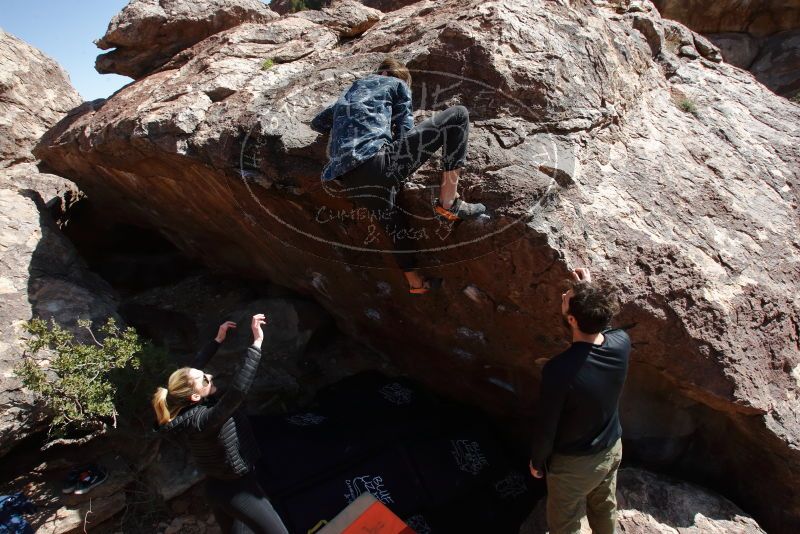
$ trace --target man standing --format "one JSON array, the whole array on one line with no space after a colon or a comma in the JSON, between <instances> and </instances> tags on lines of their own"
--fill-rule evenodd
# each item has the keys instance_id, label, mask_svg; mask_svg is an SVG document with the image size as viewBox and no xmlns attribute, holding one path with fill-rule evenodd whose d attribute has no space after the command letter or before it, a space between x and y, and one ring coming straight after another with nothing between
<instances>
[{"instance_id":1,"label":"man standing","mask_svg":"<svg viewBox=\"0 0 800 534\"><path fill-rule=\"evenodd\" d=\"M630 349L630 339L625 331L607 327L617 310L614 294L591 281L589 270L580 268L573 271L572 288L562 295L561 311L565 325L571 330L572 342L570 348L554 357L544 366L539 406L539 415L530 457L530 472L537 479L547 474L547 521L550 534L572 534L580 532L580 521L585 511L594 534L614 534L616 522L616 477L622 454L621 435L618 408L619 399L627 373Z\"/></svg>"}]
</instances>

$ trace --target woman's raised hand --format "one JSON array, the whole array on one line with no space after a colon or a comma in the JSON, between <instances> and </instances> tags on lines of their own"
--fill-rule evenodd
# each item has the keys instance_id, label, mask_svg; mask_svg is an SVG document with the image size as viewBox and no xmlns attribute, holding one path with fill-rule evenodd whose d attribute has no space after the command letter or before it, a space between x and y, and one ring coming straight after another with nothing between
<instances>
[{"instance_id":1,"label":"woman's raised hand","mask_svg":"<svg viewBox=\"0 0 800 534\"><path fill-rule=\"evenodd\" d=\"M268 324L267 317L263 314L257 314L252 317L251 324L251 328L253 335L254 340L252 344L260 348L264 337L262 326Z\"/></svg>"},{"instance_id":2,"label":"woman's raised hand","mask_svg":"<svg viewBox=\"0 0 800 534\"><path fill-rule=\"evenodd\" d=\"M226 339L227 331L232 328L236 328L236 323L232 321L227 321L222 324L219 327L217 335L214 340L221 344Z\"/></svg>"}]
</instances>

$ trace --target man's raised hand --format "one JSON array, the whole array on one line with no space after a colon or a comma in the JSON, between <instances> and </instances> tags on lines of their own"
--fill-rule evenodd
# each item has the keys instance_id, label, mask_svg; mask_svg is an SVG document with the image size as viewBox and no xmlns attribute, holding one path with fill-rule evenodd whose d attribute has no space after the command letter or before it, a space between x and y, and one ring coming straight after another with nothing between
<instances>
[{"instance_id":1,"label":"man's raised hand","mask_svg":"<svg viewBox=\"0 0 800 534\"><path fill-rule=\"evenodd\" d=\"M222 324L219 327L217 335L214 340L218 343L222 343L226 339L227 331L232 328L236 328L236 323L232 321L227 321Z\"/></svg>"},{"instance_id":2,"label":"man's raised hand","mask_svg":"<svg viewBox=\"0 0 800 534\"><path fill-rule=\"evenodd\" d=\"M574 280L577 281L591 282L591 276L590 272L588 268L576 268L571 273Z\"/></svg>"},{"instance_id":3,"label":"man's raised hand","mask_svg":"<svg viewBox=\"0 0 800 534\"><path fill-rule=\"evenodd\" d=\"M533 467L532 463L530 461L529 464L529 468L531 475L535 478L541 478L543 477L543 473L537 469Z\"/></svg>"}]
</instances>

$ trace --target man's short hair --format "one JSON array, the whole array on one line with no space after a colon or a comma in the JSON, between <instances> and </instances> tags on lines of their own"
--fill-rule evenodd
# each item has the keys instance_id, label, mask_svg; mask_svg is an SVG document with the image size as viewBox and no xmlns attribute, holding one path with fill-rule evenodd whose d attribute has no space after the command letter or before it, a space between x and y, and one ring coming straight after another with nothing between
<instances>
[{"instance_id":1,"label":"man's short hair","mask_svg":"<svg viewBox=\"0 0 800 534\"><path fill-rule=\"evenodd\" d=\"M571 288L574 294L570 299L568 307L568 314L573 315L577 321L577 325L580 331L587 334L593 334L598 333L609 326L612 319L619 309L616 292L612 286L596 282L577 281L572 283Z\"/></svg>"}]
</instances>

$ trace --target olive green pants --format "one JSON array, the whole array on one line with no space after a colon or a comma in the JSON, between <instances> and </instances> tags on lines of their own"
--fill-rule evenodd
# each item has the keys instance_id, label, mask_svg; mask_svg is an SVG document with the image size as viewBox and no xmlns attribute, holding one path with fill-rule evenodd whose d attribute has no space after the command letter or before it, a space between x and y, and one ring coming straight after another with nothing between
<instances>
[{"instance_id":1,"label":"olive green pants","mask_svg":"<svg viewBox=\"0 0 800 534\"><path fill-rule=\"evenodd\" d=\"M622 455L622 445L620 439L611 447L594 455L584 456L553 455L550 460L546 478L548 494L547 499L547 521L550 534L576 534L580 532L580 520L586 514L593 534L614 534L616 522L616 487L617 473Z\"/></svg>"}]
</instances>

